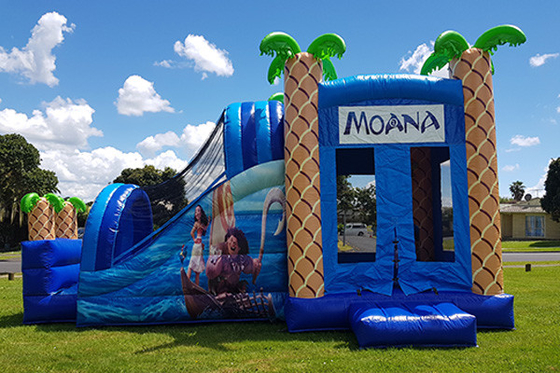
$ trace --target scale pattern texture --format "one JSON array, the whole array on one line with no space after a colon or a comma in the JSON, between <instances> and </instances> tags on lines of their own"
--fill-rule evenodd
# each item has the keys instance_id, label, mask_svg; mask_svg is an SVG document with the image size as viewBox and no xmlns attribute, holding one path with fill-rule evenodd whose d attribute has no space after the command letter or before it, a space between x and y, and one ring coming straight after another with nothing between
<instances>
[{"instance_id":1,"label":"scale pattern texture","mask_svg":"<svg viewBox=\"0 0 560 373\"><path fill-rule=\"evenodd\" d=\"M287 230L289 289L290 296L302 298L316 298L324 295L323 259L321 221L318 126L318 85L322 76L322 63L307 53L300 53L286 63L285 71L285 150Z\"/></svg>"},{"instance_id":2,"label":"scale pattern texture","mask_svg":"<svg viewBox=\"0 0 560 373\"><path fill-rule=\"evenodd\" d=\"M502 249L501 244L498 179L494 104L490 57L488 53L474 47L464 52L453 68L453 78L462 80L465 105L465 121L470 224L472 259L473 286L472 291L477 294L494 295L503 293Z\"/></svg>"}]
</instances>

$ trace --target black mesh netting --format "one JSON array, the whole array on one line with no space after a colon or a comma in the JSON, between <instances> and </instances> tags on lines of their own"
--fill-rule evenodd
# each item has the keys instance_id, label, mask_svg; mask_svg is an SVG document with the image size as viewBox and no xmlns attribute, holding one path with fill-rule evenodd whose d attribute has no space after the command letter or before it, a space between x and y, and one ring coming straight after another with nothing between
<instances>
[{"instance_id":1,"label":"black mesh netting","mask_svg":"<svg viewBox=\"0 0 560 373\"><path fill-rule=\"evenodd\" d=\"M148 195L151 203L155 229L160 227L166 222L213 185L225 180L225 164L223 146L223 114L218 123L208 139L189 163L187 167L172 178L160 184L151 186L141 187Z\"/></svg>"}]
</instances>

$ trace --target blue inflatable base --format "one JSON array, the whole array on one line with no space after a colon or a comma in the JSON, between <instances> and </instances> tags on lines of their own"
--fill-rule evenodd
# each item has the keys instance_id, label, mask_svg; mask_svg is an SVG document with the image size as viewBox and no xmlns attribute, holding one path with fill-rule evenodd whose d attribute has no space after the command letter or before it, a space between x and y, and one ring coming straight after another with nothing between
<instances>
[{"instance_id":1,"label":"blue inflatable base","mask_svg":"<svg viewBox=\"0 0 560 373\"><path fill-rule=\"evenodd\" d=\"M54 240L22 241L23 304L24 308L23 323L27 324L65 322L75 322L76 318L77 296L77 288L80 266L82 240L64 239L58 238Z\"/></svg>"},{"instance_id":2,"label":"blue inflatable base","mask_svg":"<svg viewBox=\"0 0 560 373\"><path fill-rule=\"evenodd\" d=\"M409 302L385 302L369 307L353 306L350 311L350 323L361 348L368 348L373 347L378 348L411 346L434 347L476 347L476 317L467 313L450 303L443 303L432 305Z\"/></svg>"},{"instance_id":3,"label":"blue inflatable base","mask_svg":"<svg viewBox=\"0 0 560 373\"><path fill-rule=\"evenodd\" d=\"M514 329L513 296L508 294L489 296L480 295L467 292L425 292L407 296L399 289L395 289L392 296L387 296L370 292L329 294L320 298L310 299L295 298L289 297L286 302L285 311L285 316L289 332L296 332L330 330L351 330L351 310L357 307L369 308L386 303L394 302L429 305L445 303L451 303L463 311L476 317L476 328L481 329Z\"/></svg>"}]
</instances>

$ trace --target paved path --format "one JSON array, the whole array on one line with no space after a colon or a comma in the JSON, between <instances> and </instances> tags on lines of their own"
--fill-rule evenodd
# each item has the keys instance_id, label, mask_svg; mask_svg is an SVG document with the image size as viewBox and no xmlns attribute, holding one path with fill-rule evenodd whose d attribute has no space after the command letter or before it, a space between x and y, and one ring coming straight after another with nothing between
<instances>
[{"instance_id":1,"label":"paved path","mask_svg":"<svg viewBox=\"0 0 560 373\"><path fill-rule=\"evenodd\" d=\"M17 259L1 260L0 261L0 273L16 273L21 272L21 262L19 258L15 258Z\"/></svg>"},{"instance_id":2,"label":"paved path","mask_svg":"<svg viewBox=\"0 0 560 373\"><path fill-rule=\"evenodd\" d=\"M504 252L502 255L504 262L522 262L526 261L528 262L551 261L560 261L560 252Z\"/></svg>"}]
</instances>

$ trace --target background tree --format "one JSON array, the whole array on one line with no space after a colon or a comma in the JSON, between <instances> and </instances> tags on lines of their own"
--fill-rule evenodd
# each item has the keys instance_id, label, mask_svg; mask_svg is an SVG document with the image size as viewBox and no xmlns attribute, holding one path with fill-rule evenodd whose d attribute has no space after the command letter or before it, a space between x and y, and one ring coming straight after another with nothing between
<instances>
[{"instance_id":1,"label":"background tree","mask_svg":"<svg viewBox=\"0 0 560 373\"><path fill-rule=\"evenodd\" d=\"M343 217L349 213L353 213L354 209L356 194L349 181L348 182L349 175L337 175L337 214Z\"/></svg>"},{"instance_id":2,"label":"background tree","mask_svg":"<svg viewBox=\"0 0 560 373\"><path fill-rule=\"evenodd\" d=\"M525 193L525 187L521 181L515 181L510 184L509 189L511 193L514 200L518 202L522 199Z\"/></svg>"},{"instance_id":3,"label":"background tree","mask_svg":"<svg viewBox=\"0 0 560 373\"><path fill-rule=\"evenodd\" d=\"M355 207L360 217L361 221L367 225L372 225L375 233L376 217L376 189L374 184L361 188L355 188L356 201L355 202Z\"/></svg>"},{"instance_id":4,"label":"background tree","mask_svg":"<svg viewBox=\"0 0 560 373\"><path fill-rule=\"evenodd\" d=\"M22 224L26 218L19 208L19 202L24 195L30 192L35 192L42 195L59 191L57 187L58 180L54 172L41 169L39 166L41 161L39 152L33 145L29 144L23 136L16 134L0 135L0 250L7 246L11 247L20 241L26 239L26 224Z\"/></svg>"},{"instance_id":5,"label":"background tree","mask_svg":"<svg viewBox=\"0 0 560 373\"><path fill-rule=\"evenodd\" d=\"M151 165L147 165L142 168L137 168L133 169L129 168L122 170L121 174L112 183L136 184L146 191L150 199L154 222L154 227L158 228L187 205L188 201L185 197L185 181L180 177L175 178L176 172L173 168L167 167L163 170L158 169Z\"/></svg>"},{"instance_id":6,"label":"background tree","mask_svg":"<svg viewBox=\"0 0 560 373\"><path fill-rule=\"evenodd\" d=\"M541 200L541 205L544 210L551 215L552 219L557 222L560 222L560 157L550 163L545 184L545 194Z\"/></svg>"}]
</instances>

